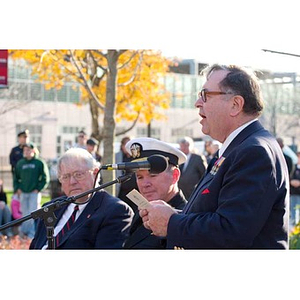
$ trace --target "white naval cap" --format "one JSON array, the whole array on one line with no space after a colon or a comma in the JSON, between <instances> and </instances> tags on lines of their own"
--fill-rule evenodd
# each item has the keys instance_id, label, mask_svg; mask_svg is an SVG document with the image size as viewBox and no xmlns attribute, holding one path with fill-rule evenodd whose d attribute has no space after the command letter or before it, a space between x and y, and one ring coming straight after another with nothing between
<instances>
[{"instance_id":1,"label":"white naval cap","mask_svg":"<svg viewBox=\"0 0 300 300\"><path fill-rule=\"evenodd\" d=\"M161 155L165 156L168 160L168 162L176 166L177 166L185 162L187 158L183 152L167 143L153 138L143 137L141 138L136 138L132 139L126 143L125 147L127 151L131 156L135 160L139 160L142 158L146 158L152 155Z\"/></svg>"}]
</instances>

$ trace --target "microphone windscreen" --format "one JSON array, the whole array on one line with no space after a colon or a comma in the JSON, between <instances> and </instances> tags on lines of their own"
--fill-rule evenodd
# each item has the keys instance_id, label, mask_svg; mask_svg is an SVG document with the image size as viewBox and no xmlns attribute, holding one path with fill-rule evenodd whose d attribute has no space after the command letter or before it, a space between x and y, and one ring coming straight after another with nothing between
<instances>
[{"instance_id":1,"label":"microphone windscreen","mask_svg":"<svg viewBox=\"0 0 300 300\"><path fill-rule=\"evenodd\" d=\"M149 172L154 174L158 174L163 172L167 169L168 165L168 161L166 157L162 155L152 155L153 156L149 156L147 159L151 166Z\"/></svg>"}]
</instances>

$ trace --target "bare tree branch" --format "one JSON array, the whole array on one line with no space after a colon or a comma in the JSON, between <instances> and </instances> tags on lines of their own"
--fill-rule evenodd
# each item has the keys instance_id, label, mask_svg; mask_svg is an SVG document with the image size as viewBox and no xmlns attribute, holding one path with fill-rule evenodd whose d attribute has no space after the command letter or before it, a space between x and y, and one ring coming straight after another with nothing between
<instances>
[{"instance_id":1,"label":"bare tree branch","mask_svg":"<svg viewBox=\"0 0 300 300\"><path fill-rule=\"evenodd\" d=\"M104 73L107 73L107 68L103 67L102 65L98 63L98 61L94 55L93 52L94 51L94 52L99 54L99 52L100 51L94 50L90 50L88 51L93 59L93 60L97 66L98 67L102 69ZM100 54L102 57L106 57L104 58L107 59L107 56L104 56L102 55L104 54Z\"/></svg>"},{"instance_id":2,"label":"bare tree branch","mask_svg":"<svg viewBox=\"0 0 300 300\"><path fill-rule=\"evenodd\" d=\"M118 71L119 70L123 68L128 65L133 58L140 52L136 51L132 53L132 54L127 61L125 61L122 65L118 67Z\"/></svg>"},{"instance_id":3,"label":"bare tree branch","mask_svg":"<svg viewBox=\"0 0 300 300\"><path fill-rule=\"evenodd\" d=\"M95 67L94 74L92 77L91 82L92 80L92 86L94 86L94 84L98 86L101 81L107 73L107 69L100 65L98 63L93 54L91 50L88 51L88 52L91 57L92 60ZM103 70L103 72L101 76L99 78L97 72L97 68L99 68Z\"/></svg>"},{"instance_id":4,"label":"bare tree branch","mask_svg":"<svg viewBox=\"0 0 300 300\"><path fill-rule=\"evenodd\" d=\"M27 105L32 102L34 101L32 100L23 101L13 100L7 100L0 108L0 115L3 115L12 110L20 108Z\"/></svg>"},{"instance_id":5,"label":"bare tree branch","mask_svg":"<svg viewBox=\"0 0 300 300\"><path fill-rule=\"evenodd\" d=\"M94 51L106 59L107 59L107 54L105 54L101 51L97 50L92 50Z\"/></svg>"},{"instance_id":6,"label":"bare tree branch","mask_svg":"<svg viewBox=\"0 0 300 300\"><path fill-rule=\"evenodd\" d=\"M53 60L57 62L61 67L67 73L71 76L73 76L81 79L80 75L74 72L69 68L68 67L67 65L63 65L60 61L61 60L57 57L59 56L53 55L51 52L47 53L51 55ZM79 84L83 85L83 87L84 85L85 87L84 82L80 82L79 80Z\"/></svg>"},{"instance_id":7,"label":"bare tree branch","mask_svg":"<svg viewBox=\"0 0 300 300\"><path fill-rule=\"evenodd\" d=\"M91 97L95 100L98 106L101 110L104 110L105 108L98 100L97 96L94 93L80 69L76 61L72 50L70 50L71 56L71 58L74 64L80 75L80 78L83 79L84 83L84 85L86 88Z\"/></svg>"},{"instance_id":8,"label":"bare tree branch","mask_svg":"<svg viewBox=\"0 0 300 300\"><path fill-rule=\"evenodd\" d=\"M42 64L43 62L44 56L48 54L51 54L49 50L47 50L43 52L40 58L39 64L37 70L39 73Z\"/></svg>"},{"instance_id":9,"label":"bare tree branch","mask_svg":"<svg viewBox=\"0 0 300 300\"><path fill-rule=\"evenodd\" d=\"M131 126L126 129L122 130L123 131L116 132L116 136L122 135L128 132L133 129L136 124L138 120L140 115L140 111L139 111L136 118L133 122Z\"/></svg>"},{"instance_id":10,"label":"bare tree branch","mask_svg":"<svg viewBox=\"0 0 300 300\"><path fill-rule=\"evenodd\" d=\"M139 60L133 71L133 74L130 79L126 82L118 84L118 87L120 87L128 85L134 81L137 75L137 72L139 68L141 65L143 58L143 52L141 52L141 54L139 58Z\"/></svg>"},{"instance_id":11,"label":"bare tree branch","mask_svg":"<svg viewBox=\"0 0 300 300\"><path fill-rule=\"evenodd\" d=\"M127 49L123 49L118 51L117 50L118 56L119 57L124 53L128 50Z\"/></svg>"}]
</instances>

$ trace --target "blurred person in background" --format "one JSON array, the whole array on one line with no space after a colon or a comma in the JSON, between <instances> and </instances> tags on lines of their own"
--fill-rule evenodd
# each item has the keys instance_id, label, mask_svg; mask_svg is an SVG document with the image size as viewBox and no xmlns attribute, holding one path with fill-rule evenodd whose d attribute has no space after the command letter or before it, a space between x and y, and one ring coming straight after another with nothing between
<instances>
[{"instance_id":1,"label":"blurred person in background","mask_svg":"<svg viewBox=\"0 0 300 300\"><path fill-rule=\"evenodd\" d=\"M32 212L36 210L40 206L41 198L41 192L46 189L50 181L49 170L47 165L45 161L40 158L36 156L36 148L32 143L28 143L23 146L23 158L19 160L17 164L15 169L13 185L14 187L14 191L19 197L21 206L21 210L24 217L28 215ZM31 239L34 237L35 231L35 223L33 218L22 223L20 227L20 235L25 236Z\"/></svg>"},{"instance_id":2,"label":"blurred person in background","mask_svg":"<svg viewBox=\"0 0 300 300\"><path fill-rule=\"evenodd\" d=\"M11 200L11 211L12 221L19 219L22 217L21 206L19 198L17 195L18 194L13 194ZM14 235L18 235L19 233L19 229L20 225L16 225L12 227L13 236Z\"/></svg>"},{"instance_id":3,"label":"blurred person in background","mask_svg":"<svg viewBox=\"0 0 300 300\"><path fill-rule=\"evenodd\" d=\"M137 208L137 206L129 200L126 196L132 189L138 189L135 176L132 176L128 181L118 184L116 184L116 193L117 197L125 202L135 211ZM115 154L115 163L127 162L131 162L131 157L130 153L128 153L125 147L126 143L132 139L128 136L126 136L122 138L120 146L120 150ZM131 170L116 170L116 177L118 177L129 174L134 172Z\"/></svg>"},{"instance_id":4,"label":"blurred person in background","mask_svg":"<svg viewBox=\"0 0 300 300\"><path fill-rule=\"evenodd\" d=\"M284 144L284 143L283 139L279 137L278 139L277 137L277 141L280 146L280 148L281 148L287 165L289 174L289 176L290 178L293 173L295 168L295 163L294 165L293 160L291 156L287 154L283 151L285 145Z\"/></svg>"},{"instance_id":5,"label":"blurred person in background","mask_svg":"<svg viewBox=\"0 0 300 300\"><path fill-rule=\"evenodd\" d=\"M1 226L11 221L11 212L7 204L7 195L5 191L4 192L3 181L4 180L0 179L0 226ZM5 235L9 237L12 236L12 229L10 228L8 228L0 232L0 235Z\"/></svg>"},{"instance_id":6,"label":"blurred person in background","mask_svg":"<svg viewBox=\"0 0 300 300\"><path fill-rule=\"evenodd\" d=\"M96 160L97 161L101 163L102 158L100 154L98 152L96 148L97 148L98 142L96 139L92 138L91 138L87 140L86 145L86 149ZM102 178L102 174L100 170L100 175L101 173L99 184L102 184L103 182Z\"/></svg>"},{"instance_id":7,"label":"blurred person in background","mask_svg":"<svg viewBox=\"0 0 300 300\"><path fill-rule=\"evenodd\" d=\"M300 208L300 152L297 152L298 162L290 178L290 231L299 223L300 219L300 214L299 216Z\"/></svg>"},{"instance_id":8,"label":"blurred person in background","mask_svg":"<svg viewBox=\"0 0 300 300\"><path fill-rule=\"evenodd\" d=\"M14 181L14 176L15 168L19 160L23 158L23 146L28 143L29 143L29 131L27 128L26 130L19 132L17 136L18 140L18 145L12 148L9 156L9 160L11 165L11 170L13 179ZM19 195L15 192L12 196L12 200L13 204L20 203ZM15 235L19 233L19 229L18 231L19 226L15 226L11 229ZM12 213L12 220L14 220L14 217Z\"/></svg>"},{"instance_id":9,"label":"blurred person in background","mask_svg":"<svg viewBox=\"0 0 300 300\"><path fill-rule=\"evenodd\" d=\"M23 146L27 143L29 142L29 129L28 131L27 129L23 131L18 133L18 145L12 148L10 153L9 158L10 161L12 174L13 174L17 163L22 157L23 159Z\"/></svg>"},{"instance_id":10,"label":"blurred person in background","mask_svg":"<svg viewBox=\"0 0 300 300\"><path fill-rule=\"evenodd\" d=\"M209 164L211 160L214 156L215 154L220 148L222 144L217 141L213 140L207 140L209 141L205 141L205 155L207 162L207 164Z\"/></svg>"},{"instance_id":11,"label":"blurred person in background","mask_svg":"<svg viewBox=\"0 0 300 300\"><path fill-rule=\"evenodd\" d=\"M178 184L180 189L182 190L184 195L188 200L195 187L199 181L203 176L207 167L206 158L202 155L195 153L194 146L194 142L192 138L188 137L183 137L179 142L180 149L187 157L187 161L179 166L181 173Z\"/></svg>"},{"instance_id":12,"label":"blurred person in background","mask_svg":"<svg viewBox=\"0 0 300 300\"><path fill-rule=\"evenodd\" d=\"M87 140L86 145L86 150L97 160L95 161L101 162L102 157L101 156L97 151L98 141L96 139L92 138L91 138Z\"/></svg>"},{"instance_id":13,"label":"blurred person in background","mask_svg":"<svg viewBox=\"0 0 300 300\"><path fill-rule=\"evenodd\" d=\"M79 148L86 149L86 144L88 137L87 139L87 134L82 130L78 132L77 141L74 145L73 147Z\"/></svg>"}]
</instances>

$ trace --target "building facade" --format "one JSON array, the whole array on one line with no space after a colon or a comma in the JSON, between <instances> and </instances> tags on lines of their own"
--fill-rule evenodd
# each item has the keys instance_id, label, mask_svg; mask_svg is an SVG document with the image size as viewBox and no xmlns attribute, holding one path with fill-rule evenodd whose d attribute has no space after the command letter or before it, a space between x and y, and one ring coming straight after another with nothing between
<instances>
[{"instance_id":1,"label":"building facade","mask_svg":"<svg viewBox=\"0 0 300 300\"><path fill-rule=\"evenodd\" d=\"M0 137L2 142L0 149L0 172L6 172L10 170L9 155L11 148L17 144L17 133L25 129L30 130L30 139L39 149L41 157L47 160L55 159L76 142L77 133L81 130L85 130L89 136L91 132L91 120L89 106L80 104L80 88L73 83L68 83L60 90L46 90L43 84L36 82L36 78L31 75L30 68L23 62L9 60L9 89L0 89L0 112L1 118ZM181 136L187 135L198 138L202 135L199 125L199 117L194 105L201 83L201 76L173 73L164 79L167 89L172 92L171 108L165 112L167 118L163 121L153 121L150 125L138 123L127 135L134 137L141 136L148 136L150 131L151 136L175 144ZM130 126L129 122L123 121L117 124L117 131ZM119 150L119 142L123 136L117 136L115 150Z\"/></svg>"},{"instance_id":2,"label":"building facade","mask_svg":"<svg viewBox=\"0 0 300 300\"><path fill-rule=\"evenodd\" d=\"M9 155L11 148L17 144L17 133L28 128L30 132L30 140L38 147L41 157L47 160L55 159L76 142L77 133L81 130L85 130L89 136L91 132L91 120L89 106L79 104L80 98L79 87L72 83L68 83L60 90L46 90L43 84L36 82L36 78L31 75L30 68L24 63L9 60L9 89L0 89L0 111L1 119L0 136L1 140L0 155L0 172L9 172L10 168L9 161ZM184 66L182 70L175 70L163 79L166 87L171 94L171 108L165 111L166 119L162 121L152 121L150 125L138 123L127 135L134 137L149 136L163 140L170 143L177 143L178 139L184 136L189 136L198 140L207 138L202 134L198 110L194 106L199 91L204 81L203 77L197 74L206 64L200 64L192 60L187 60L188 67ZM266 102L266 111L262 119L265 126L277 135L283 136L287 144L297 144L299 135L300 93L299 77L294 74L268 74L260 77ZM117 132L130 126L128 122L123 121L117 124ZM119 142L123 136L116 136L115 151L119 150ZM294 120L287 123L287 119Z\"/></svg>"}]
</instances>

